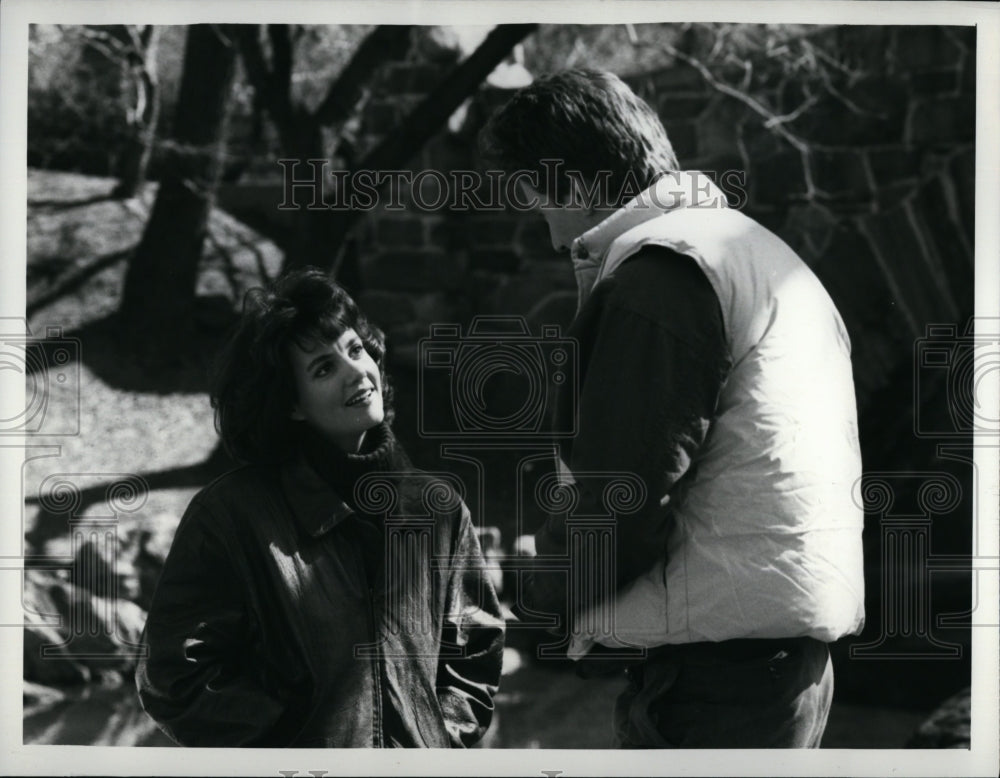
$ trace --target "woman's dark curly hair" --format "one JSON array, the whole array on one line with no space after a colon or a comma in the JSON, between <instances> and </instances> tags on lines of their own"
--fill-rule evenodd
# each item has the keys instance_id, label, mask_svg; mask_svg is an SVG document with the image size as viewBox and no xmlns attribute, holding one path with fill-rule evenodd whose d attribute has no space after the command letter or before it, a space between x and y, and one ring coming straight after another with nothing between
<instances>
[{"instance_id":1,"label":"woman's dark curly hair","mask_svg":"<svg viewBox=\"0 0 1000 778\"><path fill-rule=\"evenodd\" d=\"M319 269L308 268L287 273L266 289L256 288L249 290L244 299L242 316L219 357L211 391L211 404L215 411L215 425L228 452L237 460L254 463L278 462L289 457L296 448L296 426L290 417L296 397L296 388L289 350L293 343L309 351L316 343L336 341L347 329L353 329L380 368L386 421L392 421L391 393L385 373L385 335L363 315L349 295Z\"/></svg>"}]
</instances>

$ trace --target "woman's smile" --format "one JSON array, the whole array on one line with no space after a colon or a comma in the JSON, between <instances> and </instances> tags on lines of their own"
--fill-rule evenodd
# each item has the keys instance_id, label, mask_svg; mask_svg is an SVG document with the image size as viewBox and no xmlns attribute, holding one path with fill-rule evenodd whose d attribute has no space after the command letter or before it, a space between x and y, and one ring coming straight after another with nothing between
<instances>
[{"instance_id":1,"label":"woman's smile","mask_svg":"<svg viewBox=\"0 0 1000 778\"><path fill-rule=\"evenodd\" d=\"M352 395L345 404L349 407L357 405L368 405L373 401L376 391L374 387L370 386L367 386L360 389Z\"/></svg>"}]
</instances>

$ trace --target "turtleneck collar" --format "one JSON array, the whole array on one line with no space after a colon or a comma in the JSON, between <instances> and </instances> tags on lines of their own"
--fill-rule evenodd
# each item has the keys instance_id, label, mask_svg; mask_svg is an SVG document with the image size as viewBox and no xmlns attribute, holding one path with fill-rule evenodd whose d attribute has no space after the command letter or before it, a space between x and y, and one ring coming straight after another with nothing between
<instances>
[{"instance_id":1,"label":"turtleneck collar","mask_svg":"<svg viewBox=\"0 0 1000 778\"><path fill-rule=\"evenodd\" d=\"M604 262L611 244L626 232L652 219L681 208L729 207L725 196L707 175L699 171L678 171L661 176L656 182L598 224L575 239L571 247L571 255L578 288L578 312L582 308L592 289L606 274Z\"/></svg>"},{"instance_id":2,"label":"turtleneck collar","mask_svg":"<svg viewBox=\"0 0 1000 778\"><path fill-rule=\"evenodd\" d=\"M296 518L307 533L315 537L327 532L352 513L358 513L354 496L355 484L368 473L405 470L412 467L386 422L367 431L361 450L355 454L345 452L310 427L303 427L300 436L299 453L282 467L281 476L283 490Z\"/></svg>"}]
</instances>

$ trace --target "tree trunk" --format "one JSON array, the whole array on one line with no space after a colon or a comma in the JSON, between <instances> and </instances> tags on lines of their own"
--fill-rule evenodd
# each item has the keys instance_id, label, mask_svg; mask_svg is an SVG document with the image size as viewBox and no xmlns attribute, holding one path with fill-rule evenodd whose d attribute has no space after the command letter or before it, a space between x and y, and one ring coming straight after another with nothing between
<instances>
[{"instance_id":1,"label":"tree trunk","mask_svg":"<svg viewBox=\"0 0 1000 778\"><path fill-rule=\"evenodd\" d=\"M159 348L180 345L194 333L193 316L198 268L215 189L222 166L230 94L234 78L236 51L225 26L199 24L189 27L172 142L165 144L167 157L155 204L127 271L120 310L124 333L141 344L151 338Z\"/></svg>"},{"instance_id":2,"label":"tree trunk","mask_svg":"<svg viewBox=\"0 0 1000 778\"><path fill-rule=\"evenodd\" d=\"M145 182L159 118L160 104L156 63L156 53L160 27L149 25L134 35L134 48L130 55L131 78L135 92L134 107L129 110L129 136L119 163L119 182L114 191L115 197L128 198L137 194Z\"/></svg>"}]
</instances>

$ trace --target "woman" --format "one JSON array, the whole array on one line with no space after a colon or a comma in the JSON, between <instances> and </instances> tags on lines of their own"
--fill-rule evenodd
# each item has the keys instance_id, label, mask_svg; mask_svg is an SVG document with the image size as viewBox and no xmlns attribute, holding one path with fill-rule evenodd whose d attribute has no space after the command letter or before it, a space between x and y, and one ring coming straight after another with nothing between
<instances>
[{"instance_id":1,"label":"woman","mask_svg":"<svg viewBox=\"0 0 1000 778\"><path fill-rule=\"evenodd\" d=\"M152 603L144 634L149 653L136 670L142 706L172 738L183 745L333 747L464 747L479 741L489 724L501 666L504 626L467 509L447 484L414 470L390 429L389 393L384 372L384 338L343 291L316 269L289 274L271 289L248 292L242 318L223 358L212 396L217 428L228 450L247 465L215 480L195 496L179 525Z\"/></svg>"}]
</instances>

